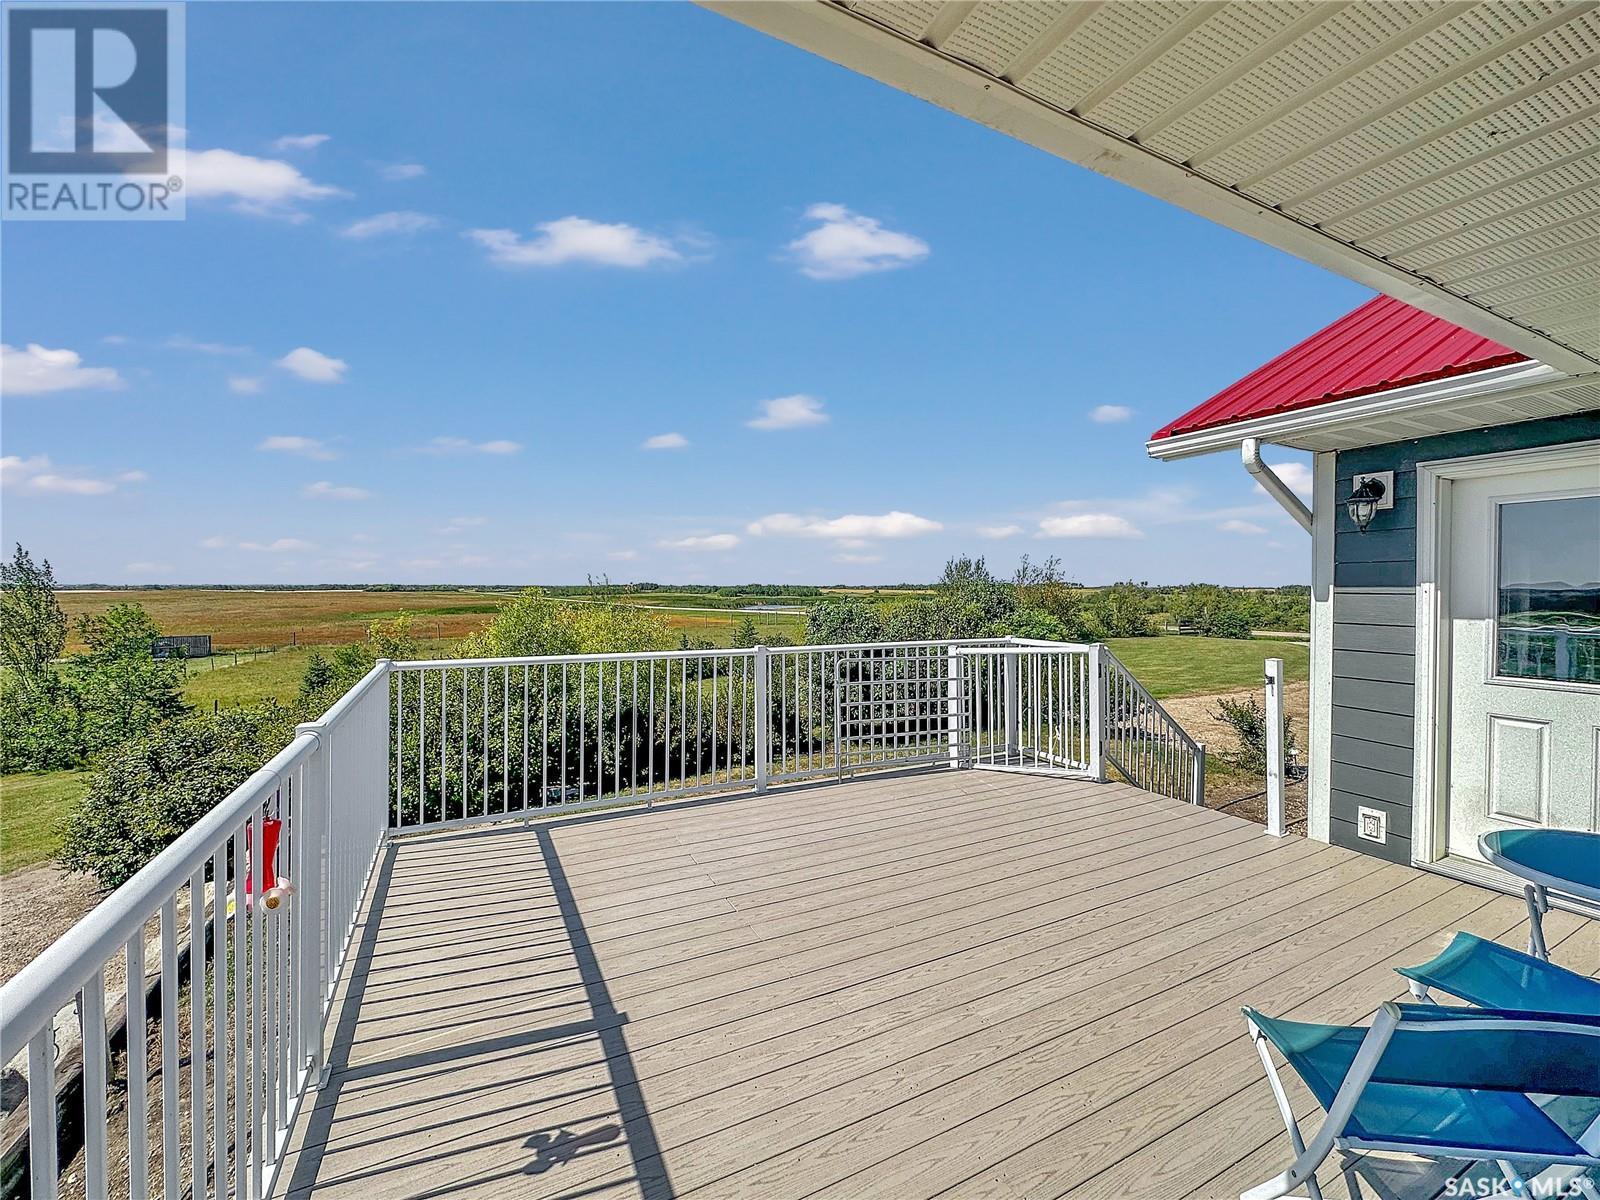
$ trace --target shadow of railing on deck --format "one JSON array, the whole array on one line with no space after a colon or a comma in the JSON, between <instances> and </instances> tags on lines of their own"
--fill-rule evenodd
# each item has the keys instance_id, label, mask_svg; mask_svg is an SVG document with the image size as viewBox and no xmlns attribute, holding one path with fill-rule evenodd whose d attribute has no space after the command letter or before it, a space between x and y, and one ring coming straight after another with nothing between
<instances>
[{"instance_id":1,"label":"shadow of railing on deck","mask_svg":"<svg viewBox=\"0 0 1600 1200\"><path fill-rule=\"evenodd\" d=\"M377 933L390 897L396 848L390 845L377 871L358 946L351 948L349 981L331 1038L329 1082L315 1097L285 1191L292 1200L312 1195L319 1187L350 1186L403 1172L427 1170L432 1178L466 1147L365 1160L361 1167L323 1176L324 1156L353 1148L330 1145L342 1092L348 1085L369 1084L390 1076L436 1067L439 1082L492 1060L525 1053L539 1046L575 1037L595 1038L616 1106L616 1120L580 1132L563 1127L532 1131L521 1144L532 1154L526 1162L494 1178L547 1177L547 1186L558 1183L560 1172L545 1174L587 1154L607 1150L623 1139L642 1200L673 1200L673 1191L623 1033L627 1017L617 1011L595 955L549 828L535 832L564 935L563 942L577 971L584 996L585 1018L350 1066L350 1052L358 1037L368 1049L394 1035L357 1035L362 1006L373 980ZM418 1198L446 1197L458 1190L490 1181L475 1171L469 1176L406 1193ZM419 1008L438 995L442 984L437 980L419 991ZM430 1107L451 1097L447 1086L430 1091ZM362 1143L364 1151L378 1155L382 1137ZM428 1030L413 1024L405 1037L412 1041ZM400 1127L415 1126L396 1112L389 1124Z\"/></svg>"}]
</instances>

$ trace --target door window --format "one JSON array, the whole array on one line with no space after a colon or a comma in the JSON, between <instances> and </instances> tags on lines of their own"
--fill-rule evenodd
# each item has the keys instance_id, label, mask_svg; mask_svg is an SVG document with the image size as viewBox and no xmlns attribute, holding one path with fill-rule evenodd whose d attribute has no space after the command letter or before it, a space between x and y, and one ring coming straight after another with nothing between
<instances>
[{"instance_id":1,"label":"door window","mask_svg":"<svg viewBox=\"0 0 1600 1200\"><path fill-rule=\"evenodd\" d=\"M1496 676L1561 683L1600 684L1600 495L1501 503L1498 509Z\"/></svg>"}]
</instances>

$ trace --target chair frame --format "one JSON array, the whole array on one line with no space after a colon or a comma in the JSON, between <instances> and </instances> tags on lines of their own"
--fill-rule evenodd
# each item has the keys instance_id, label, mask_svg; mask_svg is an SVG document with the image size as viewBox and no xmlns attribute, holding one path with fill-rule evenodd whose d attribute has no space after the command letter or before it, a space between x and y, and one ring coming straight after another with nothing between
<instances>
[{"instance_id":1,"label":"chair frame","mask_svg":"<svg viewBox=\"0 0 1600 1200\"><path fill-rule=\"evenodd\" d=\"M1592 905L1600 903L1600 895L1572 881L1549 875L1507 857L1494 848L1485 834L1479 837L1479 851L1487 862L1513 876L1526 881L1523 892L1530 923L1528 953L1548 962L1550 957L1542 926L1542 916L1550 911L1549 895L1551 891Z\"/></svg>"},{"instance_id":2,"label":"chair frame","mask_svg":"<svg viewBox=\"0 0 1600 1200\"><path fill-rule=\"evenodd\" d=\"M1335 1148L1350 1151L1390 1151L1429 1157L1496 1162L1509 1183L1523 1196L1534 1183L1513 1164L1520 1161L1586 1169L1600 1167L1600 1118L1575 1139L1587 1153L1584 1157L1493 1158L1477 1147L1430 1146L1346 1137L1339 1132L1345 1128L1397 1028L1404 1023L1408 1031L1528 1030L1535 1032L1575 1032L1600 1038L1600 1027L1567 1022L1557 1015L1535 1019L1486 1018L1482 1020L1456 1019L1447 1021L1407 1018L1398 1005L1386 1001L1379 1009L1319 1127L1309 1142L1304 1139L1271 1054L1271 1044L1247 1008L1245 1014L1250 1037L1260 1056L1296 1156L1289 1167L1275 1177L1241 1194L1240 1200L1277 1200L1304 1185L1312 1200L1323 1200L1315 1173ZM1580 1193L1592 1200L1600 1200L1600 1194L1586 1178L1572 1174Z\"/></svg>"}]
</instances>

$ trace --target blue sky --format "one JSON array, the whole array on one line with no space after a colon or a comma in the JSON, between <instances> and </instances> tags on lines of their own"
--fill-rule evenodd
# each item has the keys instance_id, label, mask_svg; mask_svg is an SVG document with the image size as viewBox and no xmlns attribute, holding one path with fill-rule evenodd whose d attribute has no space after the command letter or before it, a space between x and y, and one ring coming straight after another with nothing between
<instances>
[{"instance_id":1,"label":"blue sky","mask_svg":"<svg viewBox=\"0 0 1600 1200\"><path fill-rule=\"evenodd\" d=\"M186 222L10 223L4 231L4 534L51 558L62 580L118 582L571 582L592 574L680 582L887 582L930 579L950 553L980 553L1005 570L1022 554L1059 556L1078 579L1286 583L1309 578L1309 542L1227 455L1164 465L1145 458L1150 431L1368 297L1361 287L699 9L683 5L191 4L188 13L189 210Z\"/></svg>"}]
</instances>

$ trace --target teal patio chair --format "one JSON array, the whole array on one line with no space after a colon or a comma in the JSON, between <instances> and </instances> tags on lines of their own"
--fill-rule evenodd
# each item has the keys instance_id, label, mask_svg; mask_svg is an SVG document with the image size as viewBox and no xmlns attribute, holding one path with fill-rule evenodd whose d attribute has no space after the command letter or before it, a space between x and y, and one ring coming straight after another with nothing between
<instances>
[{"instance_id":1,"label":"teal patio chair","mask_svg":"<svg viewBox=\"0 0 1600 1200\"><path fill-rule=\"evenodd\" d=\"M1542 915L1549 910L1549 893L1572 898L1600 907L1600 834L1571 830L1539 829L1497 830L1480 836L1479 849L1486 861L1526 881L1524 892L1530 919L1529 953L1547 961L1549 956L1542 929Z\"/></svg>"},{"instance_id":2,"label":"teal patio chair","mask_svg":"<svg viewBox=\"0 0 1600 1200\"><path fill-rule=\"evenodd\" d=\"M1303 1186L1314 1200L1322 1200L1315 1173L1335 1148L1351 1152L1401 1152L1427 1158L1494 1162L1517 1194L1558 1181L1572 1194L1600 1199L1586 1172L1600 1168L1600 1121L1588 1115L1593 1105L1580 1105L1564 1118L1555 1100L1566 1097L1600 1099L1600 1017L1503 1010L1384 1003L1368 1029L1273 1019L1245 1007L1246 1020L1295 1152L1287 1170L1243 1194L1240 1200L1276 1200ZM1326 1115L1310 1141L1303 1138L1268 1046L1274 1047L1311 1091Z\"/></svg>"},{"instance_id":3,"label":"teal patio chair","mask_svg":"<svg viewBox=\"0 0 1600 1200\"><path fill-rule=\"evenodd\" d=\"M1517 1009L1600 1017L1600 982L1535 956L1459 931L1446 949L1432 960L1415 967L1395 968L1409 983L1411 992L1418 1000L1427 1001L1433 989L1485 1008Z\"/></svg>"}]
</instances>

